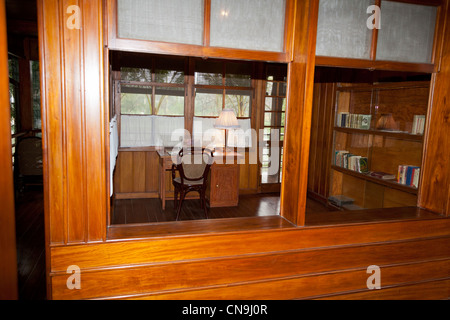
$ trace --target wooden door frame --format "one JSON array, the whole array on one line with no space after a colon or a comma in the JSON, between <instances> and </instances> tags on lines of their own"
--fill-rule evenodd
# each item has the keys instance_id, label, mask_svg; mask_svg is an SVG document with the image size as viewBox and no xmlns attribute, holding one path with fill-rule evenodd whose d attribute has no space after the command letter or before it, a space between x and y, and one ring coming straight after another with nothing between
<instances>
[{"instance_id":1,"label":"wooden door frame","mask_svg":"<svg viewBox=\"0 0 450 320\"><path fill-rule=\"evenodd\" d=\"M7 42L5 0L0 0L0 104L0 143L0 166L2 174L0 176L0 196L2 207L0 211L0 250L1 254L0 265L0 300L18 300L18 294L17 262L16 241L15 218L14 186L12 164L11 132L10 119L9 82Z\"/></svg>"}]
</instances>

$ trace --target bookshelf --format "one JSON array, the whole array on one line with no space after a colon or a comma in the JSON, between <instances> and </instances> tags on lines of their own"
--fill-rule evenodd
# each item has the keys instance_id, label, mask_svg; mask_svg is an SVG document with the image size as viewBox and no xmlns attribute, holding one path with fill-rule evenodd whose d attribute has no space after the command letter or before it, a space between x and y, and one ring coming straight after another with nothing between
<instances>
[{"instance_id":1,"label":"bookshelf","mask_svg":"<svg viewBox=\"0 0 450 320\"><path fill-rule=\"evenodd\" d=\"M368 85L339 84L336 89L336 97L334 113L332 164L331 162L329 204L344 210L412 206L416 206L422 160L423 145L430 85L429 81L393 83L379 83Z\"/></svg>"}]
</instances>

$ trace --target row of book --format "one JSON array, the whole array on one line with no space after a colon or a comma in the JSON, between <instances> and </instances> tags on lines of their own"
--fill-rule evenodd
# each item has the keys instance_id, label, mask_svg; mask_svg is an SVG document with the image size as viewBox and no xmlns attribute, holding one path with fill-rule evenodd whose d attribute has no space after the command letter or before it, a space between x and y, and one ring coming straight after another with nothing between
<instances>
[{"instance_id":1,"label":"row of book","mask_svg":"<svg viewBox=\"0 0 450 320\"><path fill-rule=\"evenodd\" d=\"M411 134L417 134L421 135L424 133L425 121L425 115L414 115L413 119L412 130Z\"/></svg>"},{"instance_id":2,"label":"row of book","mask_svg":"<svg viewBox=\"0 0 450 320\"><path fill-rule=\"evenodd\" d=\"M399 165L398 168L397 182L404 185L411 186L417 188L419 183L420 171L420 167L408 165Z\"/></svg>"},{"instance_id":3,"label":"row of book","mask_svg":"<svg viewBox=\"0 0 450 320\"><path fill-rule=\"evenodd\" d=\"M371 115L369 114L355 114L347 112L339 112L337 116L336 122L336 126L339 127L351 128L360 129L366 129L366 130L370 129L371 119Z\"/></svg>"},{"instance_id":4,"label":"row of book","mask_svg":"<svg viewBox=\"0 0 450 320\"><path fill-rule=\"evenodd\" d=\"M335 165L343 168L355 171L361 173L368 173L368 158L361 156L352 154L348 151L344 150L337 150L335 153Z\"/></svg>"}]
</instances>

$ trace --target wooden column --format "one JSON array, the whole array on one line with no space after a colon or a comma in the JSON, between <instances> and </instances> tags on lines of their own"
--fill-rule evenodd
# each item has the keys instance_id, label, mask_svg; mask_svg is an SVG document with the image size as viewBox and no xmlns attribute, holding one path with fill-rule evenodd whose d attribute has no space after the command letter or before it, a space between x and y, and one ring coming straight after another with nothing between
<instances>
[{"instance_id":1,"label":"wooden column","mask_svg":"<svg viewBox=\"0 0 450 320\"><path fill-rule=\"evenodd\" d=\"M106 156L109 151L109 139L106 128L108 118L104 103L104 82L102 4L102 0L38 0L38 23L40 48L44 165L45 211L47 244L51 246L104 241L106 237L106 213L108 209L108 179L106 171Z\"/></svg>"},{"instance_id":2,"label":"wooden column","mask_svg":"<svg viewBox=\"0 0 450 320\"><path fill-rule=\"evenodd\" d=\"M442 42L442 53L435 63L441 68L438 72L433 74L430 95L430 101L424 153L423 166L419 196L419 206L449 216L450 214L450 168L449 164L450 154L450 93L449 89L450 85L450 25L448 22L450 15L450 10L449 1L446 0L442 10L446 10L446 16L445 21L447 21L442 38L437 40Z\"/></svg>"},{"instance_id":3,"label":"wooden column","mask_svg":"<svg viewBox=\"0 0 450 320\"><path fill-rule=\"evenodd\" d=\"M281 212L283 217L300 226L304 225L305 217L310 135L312 102L313 92L315 60L315 47L318 11L318 0L297 0L295 4L294 24L292 41L286 41L293 44L288 48L291 60L288 66L288 77L287 102L283 167L283 181L281 189Z\"/></svg>"},{"instance_id":4,"label":"wooden column","mask_svg":"<svg viewBox=\"0 0 450 320\"><path fill-rule=\"evenodd\" d=\"M18 299L17 264L15 223L14 192L12 162L10 115L9 87L7 43L5 8L5 4L4 0L0 0L0 107L0 201L1 205L0 214L0 298L2 300Z\"/></svg>"}]
</instances>

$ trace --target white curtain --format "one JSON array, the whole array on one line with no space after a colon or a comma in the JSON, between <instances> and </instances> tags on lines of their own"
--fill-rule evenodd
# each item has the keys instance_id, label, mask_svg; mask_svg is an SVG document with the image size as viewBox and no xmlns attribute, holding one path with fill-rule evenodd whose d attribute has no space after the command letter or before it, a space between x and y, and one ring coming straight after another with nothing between
<instances>
[{"instance_id":1,"label":"white curtain","mask_svg":"<svg viewBox=\"0 0 450 320\"><path fill-rule=\"evenodd\" d=\"M183 136L180 132L184 130L184 117L177 117L155 116L151 115L147 116L125 115L121 115L121 147L133 147L156 146L173 146L179 143L179 136Z\"/></svg>"}]
</instances>

